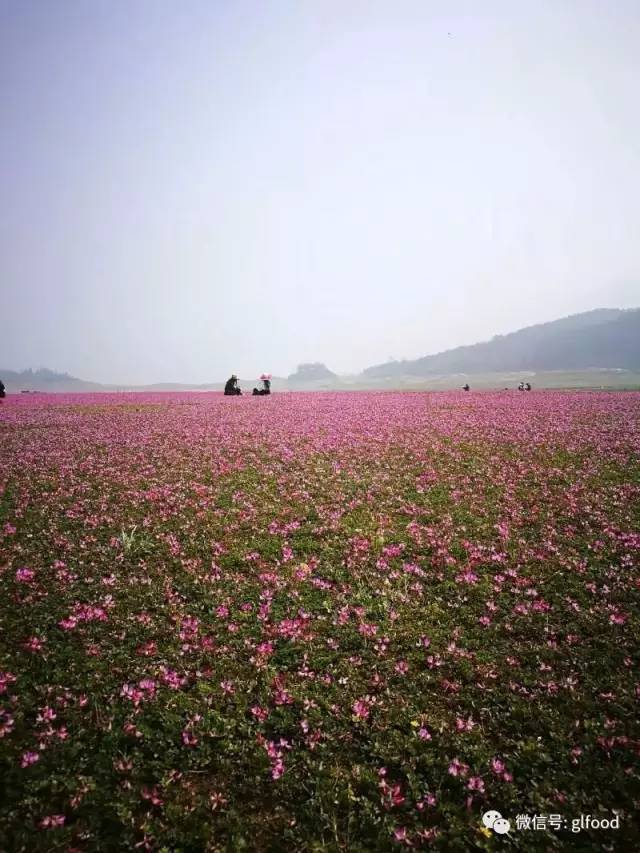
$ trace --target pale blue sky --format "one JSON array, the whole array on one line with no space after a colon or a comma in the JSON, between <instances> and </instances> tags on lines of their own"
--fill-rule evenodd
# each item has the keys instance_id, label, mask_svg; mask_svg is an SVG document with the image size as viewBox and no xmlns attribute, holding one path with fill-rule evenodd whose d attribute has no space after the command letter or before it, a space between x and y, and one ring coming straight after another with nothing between
<instances>
[{"instance_id":1,"label":"pale blue sky","mask_svg":"<svg viewBox=\"0 0 640 853\"><path fill-rule=\"evenodd\" d=\"M290 373L301 360L322 360L339 373L355 371L392 356L415 357L589 308L640 306L640 3L636 0L486 0L479 2L412 0L318 0L206 2L0 0L0 369L47 366L101 382L214 381L229 374Z\"/></svg>"}]
</instances>

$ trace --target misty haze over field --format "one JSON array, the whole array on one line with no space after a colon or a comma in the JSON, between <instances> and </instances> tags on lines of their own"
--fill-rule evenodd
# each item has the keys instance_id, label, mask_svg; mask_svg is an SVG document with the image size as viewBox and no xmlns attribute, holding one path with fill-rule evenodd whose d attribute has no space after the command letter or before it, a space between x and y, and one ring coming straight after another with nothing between
<instances>
[{"instance_id":1,"label":"misty haze over field","mask_svg":"<svg viewBox=\"0 0 640 853\"><path fill-rule=\"evenodd\" d=\"M212 382L230 375L290 374L300 362L324 361L337 374L356 373L394 358L412 360L594 308L631 308L640 305L640 113L635 106L640 68L640 7L635 0L508 2L258 2L150 2L34 3L0 1L0 286L2 310L0 368L47 367L103 383Z\"/></svg>"}]
</instances>

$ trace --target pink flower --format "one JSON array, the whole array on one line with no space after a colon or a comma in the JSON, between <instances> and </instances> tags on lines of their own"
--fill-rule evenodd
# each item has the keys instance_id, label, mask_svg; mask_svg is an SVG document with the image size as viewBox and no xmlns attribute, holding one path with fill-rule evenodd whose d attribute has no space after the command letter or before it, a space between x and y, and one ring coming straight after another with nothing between
<instances>
[{"instance_id":1,"label":"pink flower","mask_svg":"<svg viewBox=\"0 0 640 853\"><path fill-rule=\"evenodd\" d=\"M466 720L459 717L456 720L456 732L470 732L476 725L472 718L470 717Z\"/></svg>"},{"instance_id":2,"label":"pink flower","mask_svg":"<svg viewBox=\"0 0 640 853\"><path fill-rule=\"evenodd\" d=\"M359 699L353 703L352 708L353 713L355 717L362 720L366 720L370 716L369 703L367 700Z\"/></svg>"},{"instance_id":3,"label":"pink flower","mask_svg":"<svg viewBox=\"0 0 640 853\"><path fill-rule=\"evenodd\" d=\"M0 709L0 738L4 737L6 734L10 734L14 728L15 722L13 716L7 711Z\"/></svg>"},{"instance_id":4,"label":"pink flower","mask_svg":"<svg viewBox=\"0 0 640 853\"><path fill-rule=\"evenodd\" d=\"M183 676L181 676L174 670L163 667L161 669L161 678L164 684L173 690L177 690L185 684L187 679Z\"/></svg>"},{"instance_id":5,"label":"pink flower","mask_svg":"<svg viewBox=\"0 0 640 853\"><path fill-rule=\"evenodd\" d=\"M250 709L253 716L257 718L260 721L264 721L269 715L268 710L260 706L254 705Z\"/></svg>"},{"instance_id":6,"label":"pink flower","mask_svg":"<svg viewBox=\"0 0 640 853\"><path fill-rule=\"evenodd\" d=\"M160 798L158 788L155 786L151 788L144 787L141 792L142 799L149 801L154 805L158 806L163 804L163 800Z\"/></svg>"},{"instance_id":7,"label":"pink flower","mask_svg":"<svg viewBox=\"0 0 640 853\"><path fill-rule=\"evenodd\" d=\"M461 762L460 762L458 758L454 758L451 762L448 769L449 774L453 776L459 776L464 777L468 774L469 766Z\"/></svg>"},{"instance_id":8,"label":"pink flower","mask_svg":"<svg viewBox=\"0 0 640 853\"><path fill-rule=\"evenodd\" d=\"M129 699L137 707L145 697L144 693L140 690L130 684L126 683L122 685L120 696Z\"/></svg>"},{"instance_id":9,"label":"pink flower","mask_svg":"<svg viewBox=\"0 0 640 853\"><path fill-rule=\"evenodd\" d=\"M274 701L276 705L282 705L293 704L293 699L289 693L283 688L279 687L275 689L274 697Z\"/></svg>"},{"instance_id":10,"label":"pink flower","mask_svg":"<svg viewBox=\"0 0 640 853\"><path fill-rule=\"evenodd\" d=\"M476 584L479 579L477 574L468 569L463 572L458 574L455 579L457 583L466 583L472 585Z\"/></svg>"},{"instance_id":11,"label":"pink flower","mask_svg":"<svg viewBox=\"0 0 640 853\"><path fill-rule=\"evenodd\" d=\"M40 713L37 717L37 722L49 722L55 719L57 715L53 708L46 706Z\"/></svg>"},{"instance_id":12,"label":"pink flower","mask_svg":"<svg viewBox=\"0 0 640 853\"><path fill-rule=\"evenodd\" d=\"M0 671L0 694L6 692L7 685L15 682L16 678L11 672L5 671Z\"/></svg>"},{"instance_id":13,"label":"pink flower","mask_svg":"<svg viewBox=\"0 0 640 853\"><path fill-rule=\"evenodd\" d=\"M185 746L191 747L195 747L198 742L198 738L191 732L185 729L182 733L182 741Z\"/></svg>"},{"instance_id":14,"label":"pink flower","mask_svg":"<svg viewBox=\"0 0 640 853\"><path fill-rule=\"evenodd\" d=\"M26 752L22 754L21 763L21 767L25 768L36 763L40 760L40 755L35 752Z\"/></svg>"},{"instance_id":15,"label":"pink flower","mask_svg":"<svg viewBox=\"0 0 640 853\"><path fill-rule=\"evenodd\" d=\"M21 568L16 571L15 577L17 581L21 583L30 583L35 577L35 573L33 570L26 568Z\"/></svg>"},{"instance_id":16,"label":"pink flower","mask_svg":"<svg viewBox=\"0 0 640 853\"><path fill-rule=\"evenodd\" d=\"M509 782L513 781L513 777L511 773L507 771L505 764L502 760L497 758L492 758L490 764L493 773L497 776L502 778L505 782Z\"/></svg>"},{"instance_id":17,"label":"pink flower","mask_svg":"<svg viewBox=\"0 0 640 853\"><path fill-rule=\"evenodd\" d=\"M44 818L40 821L38 825L42 828L48 829L63 826L65 822L65 815L51 815Z\"/></svg>"},{"instance_id":18,"label":"pink flower","mask_svg":"<svg viewBox=\"0 0 640 853\"><path fill-rule=\"evenodd\" d=\"M137 654L142 656L149 657L155 655L157 651L157 647L155 641L148 641L148 642L140 646L136 650Z\"/></svg>"},{"instance_id":19,"label":"pink flower","mask_svg":"<svg viewBox=\"0 0 640 853\"><path fill-rule=\"evenodd\" d=\"M209 799L212 810L216 810L217 808L222 807L227 804L228 800L219 792L214 792L209 795Z\"/></svg>"},{"instance_id":20,"label":"pink flower","mask_svg":"<svg viewBox=\"0 0 640 853\"><path fill-rule=\"evenodd\" d=\"M417 801L416 807L418 811L423 811L427 806L431 807L435 806L437 801L435 795L428 793L418 803Z\"/></svg>"},{"instance_id":21,"label":"pink flower","mask_svg":"<svg viewBox=\"0 0 640 853\"><path fill-rule=\"evenodd\" d=\"M469 779L467 786L468 790L474 790L483 793L485 790L485 786L484 782L481 777L474 776Z\"/></svg>"},{"instance_id":22,"label":"pink flower","mask_svg":"<svg viewBox=\"0 0 640 853\"><path fill-rule=\"evenodd\" d=\"M388 785L386 781L384 780L378 784L382 794L382 801L386 808L399 807L406 801L400 784Z\"/></svg>"}]
</instances>

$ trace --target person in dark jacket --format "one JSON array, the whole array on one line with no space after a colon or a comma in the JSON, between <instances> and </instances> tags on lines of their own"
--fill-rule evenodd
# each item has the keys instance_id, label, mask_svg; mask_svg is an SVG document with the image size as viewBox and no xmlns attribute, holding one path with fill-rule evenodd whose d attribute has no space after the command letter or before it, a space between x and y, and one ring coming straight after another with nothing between
<instances>
[{"instance_id":1,"label":"person in dark jacket","mask_svg":"<svg viewBox=\"0 0 640 853\"><path fill-rule=\"evenodd\" d=\"M0 399L4 399L6 395L5 386L1 379L0 382Z\"/></svg>"},{"instance_id":2,"label":"person in dark jacket","mask_svg":"<svg viewBox=\"0 0 640 853\"><path fill-rule=\"evenodd\" d=\"M470 389L470 387L468 383L467 383L463 386L463 390L465 391L469 391Z\"/></svg>"},{"instance_id":3,"label":"person in dark jacket","mask_svg":"<svg viewBox=\"0 0 640 853\"><path fill-rule=\"evenodd\" d=\"M226 383L224 391L224 395L229 396L234 396L241 395L241 390L238 386L238 378L234 373L229 379Z\"/></svg>"}]
</instances>

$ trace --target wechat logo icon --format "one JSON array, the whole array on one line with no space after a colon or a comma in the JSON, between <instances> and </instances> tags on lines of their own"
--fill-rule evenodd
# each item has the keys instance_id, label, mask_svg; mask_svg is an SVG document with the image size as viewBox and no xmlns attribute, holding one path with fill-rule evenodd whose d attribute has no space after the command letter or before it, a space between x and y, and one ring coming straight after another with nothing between
<instances>
[{"instance_id":1,"label":"wechat logo icon","mask_svg":"<svg viewBox=\"0 0 640 853\"><path fill-rule=\"evenodd\" d=\"M487 829L491 829L496 833L501 835L509 832L511 827L509 820L502 817L502 815L497 810L489 810L483 814L482 819L483 824Z\"/></svg>"}]
</instances>

